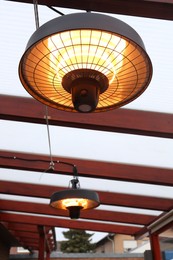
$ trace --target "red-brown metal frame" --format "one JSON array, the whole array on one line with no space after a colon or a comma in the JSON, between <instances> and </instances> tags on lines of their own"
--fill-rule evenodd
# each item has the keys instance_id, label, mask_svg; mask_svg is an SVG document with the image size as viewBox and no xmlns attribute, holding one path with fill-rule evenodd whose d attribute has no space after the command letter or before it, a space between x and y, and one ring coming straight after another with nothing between
<instances>
[{"instance_id":1,"label":"red-brown metal frame","mask_svg":"<svg viewBox=\"0 0 173 260\"><path fill-rule=\"evenodd\" d=\"M80 215L81 220L82 219L86 219L98 221L103 221L124 223L140 225L148 225L152 223L153 221L157 220L157 216L153 215L141 214L130 213L124 212L119 212L107 210L102 210L98 210L86 211L82 211ZM28 213L34 214L38 214L55 216L64 217L68 217L68 211L54 209L47 204L39 203L17 201L7 200L3 200L2 198L0 208L4 211L12 211ZM26 232L22 231L18 231L18 234L23 235L21 234L26 234ZM35 233L31 233L29 236L35 235Z\"/></svg>"},{"instance_id":2,"label":"red-brown metal frame","mask_svg":"<svg viewBox=\"0 0 173 260\"><path fill-rule=\"evenodd\" d=\"M95 0L87 0L83 1L73 0L74 1L69 0L63 1L65 0L49 0L49 4L46 0L40 0L39 3L41 5L47 5L51 6L69 8L82 10L93 11L117 14L136 16L151 18L171 20L173 20L173 5L172 1L166 0L153 1L143 0L138 1L132 0L109 0L105 1ZM10 1L16 2L33 3L32 0L12 0Z\"/></svg>"},{"instance_id":3,"label":"red-brown metal frame","mask_svg":"<svg viewBox=\"0 0 173 260\"><path fill-rule=\"evenodd\" d=\"M39 233L39 249L38 260L44 260L44 256L46 241L44 230L44 227L39 225L38 227Z\"/></svg>"},{"instance_id":4,"label":"red-brown metal frame","mask_svg":"<svg viewBox=\"0 0 173 260\"><path fill-rule=\"evenodd\" d=\"M139 226L133 226L131 225L129 226L121 224L109 224L105 222L96 222L82 221L80 220L76 221L70 220L68 217L67 219L56 217L58 218L52 218L48 216L43 216L45 217L34 215L33 216L13 213L1 212L0 216L0 220L3 221L11 223L18 223L38 225L38 223L41 225L46 226L48 225L54 227L69 228L76 229L74 228L101 232L112 233L117 233L130 235L134 235L139 231L141 227Z\"/></svg>"},{"instance_id":5,"label":"red-brown metal frame","mask_svg":"<svg viewBox=\"0 0 173 260\"><path fill-rule=\"evenodd\" d=\"M168 198L164 198L148 196L122 193L114 192L109 192L98 190L95 191L99 194L101 204L104 205L116 206L145 209L160 211L166 211L164 212L171 210L173 207L173 200ZM28 183L23 183L17 182L17 185L15 182L5 181L1 181L0 192L6 194L33 197L50 199L50 197L54 192L59 191L66 189L68 188L66 187L54 186L32 184Z\"/></svg>"},{"instance_id":6,"label":"red-brown metal frame","mask_svg":"<svg viewBox=\"0 0 173 260\"><path fill-rule=\"evenodd\" d=\"M161 252L160 248L159 239L158 235L154 234L151 234L150 236L150 240L151 248L152 252L153 260L162 260Z\"/></svg>"},{"instance_id":7,"label":"red-brown metal frame","mask_svg":"<svg viewBox=\"0 0 173 260\"><path fill-rule=\"evenodd\" d=\"M58 111L49 108L49 124L70 127L130 134L169 138L173 138L173 115L169 114L121 109L101 114L81 115ZM39 249L39 260L43 259L44 248L43 244L46 237L48 242L46 260L50 260L50 253L52 241L56 242L52 237L47 235L48 229L53 226L57 226L57 220L44 216L44 214L50 213L54 215L53 211L47 205L43 206L37 203L37 211L32 203L28 203L24 204L15 202L12 207L11 201L2 201L2 210L5 211L0 213L0 220L4 227L8 228L13 235L21 240L22 246L30 245L34 249ZM130 0L109 0L105 1L95 0L77 1L50 0L48 5L58 7L71 8L83 10L120 14L144 17L160 19L173 20L173 2L168 0L157 0L159 1L145 0L138 1ZM88 161L71 159L65 160L74 163L78 166L81 176L114 180L119 180L172 186L173 182L173 178L172 169L164 169L149 167L127 165L115 163L111 164L100 162L101 163ZM1 95L0 100L1 105L0 110L0 119L45 124L45 109L43 105L30 98L16 97ZM168 211L173 207L172 200L167 199L108 192L99 191L102 204L126 206ZM83 229L84 228L93 230L138 235L148 232L146 226L150 223L155 220L155 216L145 216L141 214L138 223L146 225L143 227L124 226L120 224L94 223L83 221L74 222L69 220L58 218L58 226ZM0 192L7 194L43 197L49 197L54 188L42 186L17 183L17 190L12 182L5 181L0 184ZM41 172L46 169L47 162L32 162L32 167L29 162L9 159L13 152L1 151L0 162L1 167L14 169L36 171ZM126 217L123 212L100 211L104 221L126 221L126 223L130 223L134 222L135 214L128 213ZM153 233L150 237L154 260L161 260L158 236L160 229L157 233ZM47 231L40 233L40 245L33 242L32 238L38 235L37 225L42 225L46 227ZM65 166L59 165L54 173L69 174L72 172ZM90 219L94 219L90 212L81 213L82 218ZM15 210L22 212L33 213L32 219L30 216L17 214L13 212ZM16 156L27 158L33 157L19 152ZM11 0L17 2L33 3L33 0ZM96 220L100 220L98 211L94 210ZM47 0L40 0L39 4L47 5ZM44 217L39 217L34 214L42 212ZM65 213L56 212L61 217ZM56 190L61 190L63 187L56 187ZM6 210L11 211L11 213L5 213ZM32 190L37 187L39 190Z\"/></svg>"},{"instance_id":8,"label":"red-brown metal frame","mask_svg":"<svg viewBox=\"0 0 173 260\"><path fill-rule=\"evenodd\" d=\"M173 138L173 115L164 113L122 109L113 110L105 113L89 114L85 114L73 113L61 111L51 108L48 109L49 117L49 124L52 125L87 129L131 134L150 136L159 137L169 138ZM31 98L19 97L3 95L0 95L0 119L10 120L42 124L46 124L45 117L46 115L45 110L45 106L37 101Z\"/></svg>"},{"instance_id":9,"label":"red-brown metal frame","mask_svg":"<svg viewBox=\"0 0 173 260\"><path fill-rule=\"evenodd\" d=\"M72 167L61 163L56 163L58 161L66 162L77 165L78 171L81 177L88 177L93 178L115 180L133 182L159 185L172 186L173 184L173 169L154 167L150 167L137 165L116 163L105 162L90 160L85 160L74 158L68 158L53 156L53 160L55 161L55 169L52 173L57 174L72 175ZM45 172L49 167L50 161L50 157L45 155L24 153L14 152L10 151L0 150L0 167L3 168L17 169L22 170L38 172Z\"/></svg>"}]
</instances>

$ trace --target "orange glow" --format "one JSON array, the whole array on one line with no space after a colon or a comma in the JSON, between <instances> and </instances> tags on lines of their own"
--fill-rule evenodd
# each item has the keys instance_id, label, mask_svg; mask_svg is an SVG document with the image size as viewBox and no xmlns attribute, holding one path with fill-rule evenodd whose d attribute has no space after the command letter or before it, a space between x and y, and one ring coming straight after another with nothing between
<instances>
[{"instance_id":1,"label":"orange glow","mask_svg":"<svg viewBox=\"0 0 173 260\"><path fill-rule=\"evenodd\" d=\"M56 74L60 84L64 75L69 72L78 69L90 69L99 71L109 78L109 83L112 83L118 70L122 67L123 63L123 53L125 49L126 45L126 41L118 36L112 35L110 33L93 30L73 30L75 31L64 32L54 35L48 38L48 48L50 52L49 60L50 58L49 64L54 70L53 74ZM57 46L58 52L56 49Z\"/></svg>"},{"instance_id":2,"label":"orange glow","mask_svg":"<svg viewBox=\"0 0 173 260\"><path fill-rule=\"evenodd\" d=\"M26 89L32 96L45 104L61 110L76 112L72 100L71 93L67 92L62 85L62 80L65 75L72 71L84 69L89 69L97 71L105 75L108 80L109 84L108 88L100 94L96 110L93 112L99 112L122 106L130 102L142 93L146 88L150 80L150 64L146 57L146 52L133 42L117 34L113 34L109 32L92 29L77 29L58 33L48 36L36 43L26 52L21 69L24 72L21 78L22 83Z\"/></svg>"},{"instance_id":3,"label":"orange glow","mask_svg":"<svg viewBox=\"0 0 173 260\"><path fill-rule=\"evenodd\" d=\"M62 206L63 208L67 208L71 206L79 206L85 209L87 207L88 201L87 199L79 198L73 198L71 199L64 199L62 202Z\"/></svg>"}]
</instances>

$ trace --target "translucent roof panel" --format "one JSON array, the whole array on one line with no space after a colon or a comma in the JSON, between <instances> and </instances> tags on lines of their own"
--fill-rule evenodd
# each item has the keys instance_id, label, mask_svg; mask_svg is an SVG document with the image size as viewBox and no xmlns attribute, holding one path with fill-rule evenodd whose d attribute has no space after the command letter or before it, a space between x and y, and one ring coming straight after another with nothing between
<instances>
[{"instance_id":1,"label":"translucent roof panel","mask_svg":"<svg viewBox=\"0 0 173 260\"><path fill-rule=\"evenodd\" d=\"M51 223L49 217L53 219L52 227L56 227L56 219L63 219L58 228L67 227L75 227L74 223L70 222L64 212L55 217L48 207L50 193L55 188L61 189L68 186L71 176L62 173L54 174L48 173L46 168L42 171L42 163L36 171L35 165L29 168L27 161L30 155L45 156L50 160L49 136L51 145L52 158L62 157L67 160L70 158L95 162L95 168L91 166L92 173L99 170L97 162L118 163L126 165L149 166L165 169L173 169L173 162L172 158L173 142L171 138L161 138L149 136L88 130L69 127L49 126L50 137L46 123L42 124L12 121L1 116L0 125L1 132L0 139L0 152L9 152L13 156L6 158L0 155L0 164L1 168L0 177L1 182L10 185L6 188L2 184L0 189L3 206L1 214L3 221L8 221L8 213L12 214L16 212L24 217L21 221L26 222L25 215L37 217L42 215L34 205L44 206L43 214L45 218L43 222ZM113 226L115 232L122 232L134 235L138 233L141 227L147 226L150 222L155 220L161 213L165 213L173 208L173 189L171 185L150 184L134 181L119 181L112 178L90 178L89 173L87 177L81 177L79 171L79 177L82 188L97 190L105 200L98 210L107 216L107 211L111 212L109 218L103 224L103 220L96 217L89 213L84 213L81 223L76 222L77 228L81 228L84 222L88 220L88 229L98 231L102 229L109 232ZM173 35L172 31L173 21L146 18L113 14L109 14L127 23L137 31L143 40L147 51L153 64L153 78L147 90L136 100L121 109L141 110L173 114L173 104L172 100L173 92L172 62L173 58L172 44L173 40ZM22 86L18 74L18 64L30 37L36 28L33 5L9 1L0 0L0 33L1 37L0 48L1 65L0 76L0 95L20 96L32 99ZM60 15L45 6L39 6L39 17L40 25ZM22 153L24 159L21 163L25 169L19 170L16 165L11 166L7 165L13 159L17 153ZM131 222L135 221L135 216L141 215L141 224L120 222L119 213L124 217L125 213L130 213ZM58 8L65 14L84 11L63 8ZM121 196L131 195L135 196L124 205ZM125 230L121 225L132 225L130 231ZM22 202L30 202L23 210ZM20 202L12 208L11 201ZM150 205L145 207L145 197ZM119 199L119 204L115 205L114 200ZM16 190L15 184L19 186L19 190ZM133 205L133 200L138 206ZM115 196L120 195L120 199ZM99 225L94 225L96 221ZM114 221L113 215L116 214ZM45 105L42 110L45 111ZM6 167L4 161L6 159Z\"/></svg>"}]
</instances>

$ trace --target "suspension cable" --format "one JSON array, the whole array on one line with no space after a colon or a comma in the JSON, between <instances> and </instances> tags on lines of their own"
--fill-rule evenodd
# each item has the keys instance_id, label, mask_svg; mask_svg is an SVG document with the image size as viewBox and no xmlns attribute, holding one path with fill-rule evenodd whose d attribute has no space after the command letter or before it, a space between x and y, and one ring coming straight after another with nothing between
<instances>
[{"instance_id":1,"label":"suspension cable","mask_svg":"<svg viewBox=\"0 0 173 260\"><path fill-rule=\"evenodd\" d=\"M45 106L46 114L45 118L46 120L47 131L48 137L49 150L50 158L50 168L48 169L54 170L54 162L52 156L51 141L49 127L48 111L48 107L46 106Z\"/></svg>"},{"instance_id":2,"label":"suspension cable","mask_svg":"<svg viewBox=\"0 0 173 260\"><path fill-rule=\"evenodd\" d=\"M35 21L36 29L40 28L39 27L39 20L38 7L38 1L37 0L33 0L34 10Z\"/></svg>"},{"instance_id":3,"label":"suspension cable","mask_svg":"<svg viewBox=\"0 0 173 260\"><path fill-rule=\"evenodd\" d=\"M63 13L51 6L47 5L48 8L63 16L65 14Z\"/></svg>"},{"instance_id":4,"label":"suspension cable","mask_svg":"<svg viewBox=\"0 0 173 260\"><path fill-rule=\"evenodd\" d=\"M46 110L45 117L47 129L48 141L49 149L50 159L50 163L49 170L54 170L54 164L52 156L51 145L50 135L49 126L48 113L48 109L46 105L45 108L45 112ZM38 6L38 2L37 0L33 0L34 10L35 21L36 29L40 28L39 27L39 21Z\"/></svg>"}]
</instances>

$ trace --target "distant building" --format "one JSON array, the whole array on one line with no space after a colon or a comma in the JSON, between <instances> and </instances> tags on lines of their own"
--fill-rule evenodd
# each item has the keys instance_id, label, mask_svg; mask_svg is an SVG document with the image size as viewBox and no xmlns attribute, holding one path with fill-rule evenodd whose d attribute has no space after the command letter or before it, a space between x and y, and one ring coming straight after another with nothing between
<instances>
[{"instance_id":1,"label":"distant building","mask_svg":"<svg viewBox=\"0 0 173 260\"><path fill-rule=\"evenodd\" d=\"M14 255L19 254L23 255L24 254L29 254L30 252L26 249L25 249L22 247L11 247L10 250L10 255Z\"/></svg>"},{"instance_id":2,"label":"distant building","mask_svg":"<svg viewBox=\"0 0 173 260\"><path fill-rule=\"evenodd\" d=\"M96 243L96 253L113 253L117 254L121 253L134 252L138 247L138 253L142 253L146 250L149 250L150 248L150 244L148 238L146 238L143 240L135 240L134 237L128 235L114 234L109 234L102 239ZM142 248L145 244L145 246L142 250ZM141 247L141 251L140 249Z\"/></svg>"}]
</instances>

